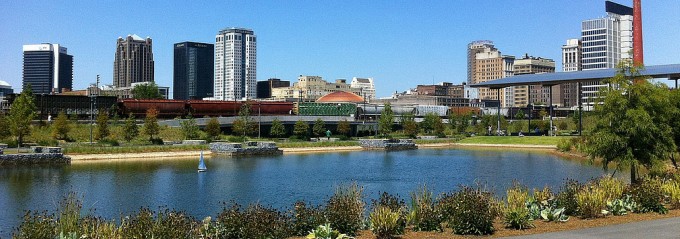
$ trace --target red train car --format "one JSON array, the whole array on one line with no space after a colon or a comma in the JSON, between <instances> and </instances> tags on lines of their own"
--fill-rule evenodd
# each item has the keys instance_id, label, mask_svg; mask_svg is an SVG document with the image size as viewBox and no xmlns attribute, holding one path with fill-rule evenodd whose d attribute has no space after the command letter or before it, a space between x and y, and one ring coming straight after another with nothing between
<instances>
[{"instance_id":1,"label":"red train car","mask_svg":"<svg viewBox=\"0 0 680 239\"><path fill-rule=\"evenodd\" d=\"M448 108L450 111L449 112L454 115L463 115L467 114L478 115L480 114L481 109L477 107L454 107L456 106Z\"/></svg>"},{"instance_id":2,"label":"red train car","mask_svg":"<svg viewBox=\"0 0 680 239\"><path fill-rule=\"evenodd\" d=\"M290 102L251 102L251 115L258 115L258 113L261 115L288 115L293 114L294 103Z\"/></svg>"},{"instance_id":3,"label":"red train car","mask_svg":"<svg viewBox=\"0 0 680 239\"><path fill-rule=\"evenodd\" d=\"M189 111L193 117L202 117L209 116L207 117L222 116L233 116L238 115L242 102L232 101L215 101L193 100L188 100L187 103L187 108L191 110Z\"/></svg>"},{"instance_id":4,"label":"red train car","mask_svg":"<svg viewBox=\"0 0 680 239\"><path fill-rule=\"evenodd\" d=\"M158 118L170 118L181 117L187 114L185 101L181 100L161 100L157 99L151 100L125 99L119 101L119 107L124 117L131 114L136 117L141 118L145 117L147 110L151 108L156 108L159 112Z\"/></svg>"}]
</instances>

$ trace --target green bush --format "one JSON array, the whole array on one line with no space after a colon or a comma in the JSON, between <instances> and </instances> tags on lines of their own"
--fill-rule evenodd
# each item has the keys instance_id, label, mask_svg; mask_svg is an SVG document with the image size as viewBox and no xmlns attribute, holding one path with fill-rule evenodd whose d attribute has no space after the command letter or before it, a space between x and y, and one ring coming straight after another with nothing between
<instances>
[{"instance_id":1,"label":"green bush","mask_svg":"<svg viewBox=\"0 0 680 239\"><path fill-rule=\"evenodd\" d=\"M295 204L293 209L291 213L293 233L297 236L303 236L307 235L310 231L314 229L319 225L325 224L326 220L323 209L319 206L316 207L312 206L308 206L304 201L299 201L295 203Z\"/></svg>"},{"instance_id":2,"label":"green bush","mask_svg":"<svg viewBox=\"0 0 680 239\"><path fill-rule=\"evenodd\" d=\"M517 184L516 183L513 187L507 190L507 205L504 211L503 221L505 226L508 228L512 228L520 230L529 228L533 227L533 219L530 214L526 204L529 198L527 189Z\"/></svg>"},{"instance_id":3,"label":"green bush","mask_svg":"<svg viewBox=\"0 0 680 239\"><path fill-rule=\"evenodd\" d=\"M56 234L56 230L57 226L53 215L48 215L46 211L40 212L39 213L35 212L27 211L24 215L21 223L16 232L12 237L18 239L50 239L55 238Z\"/></svg>"},{"instance_id":4,"label":"green bush","mask_svg":"<svg viewBox=\"0 0 680 239\"><path fill-rule=\"evenodd\" d=\"M662 188L663 191L668 200L668 202L670 206L676 209L680 209L680 182L673 180L668 180L663 183Z\"/></svg>"},{"instance_id":5,"label":"green bush","mask_svg":"<svg viewBox=\"0 0 680 239\"><path fill-rule=\"evenodd\" d=\"M653 178L645 177L637 184L630 186L630 193L632 197L634 202L636 202L638 207L637 212L645 213L648 212L656 212L662 214L668 213L666 209L663 204L664 195L662 187L662 181L657 178Z\"/></svg>"},{"instance_id":6,"label":"green bush","mask_svg":"<svg viewBox=\"0 0 680 239\"><path fill-rule=\"evenodd\" d=\"M605 191L596 184L591 182L590 184L580 189L576 194L576 199L578 206L578 210L580 214L583 218L592 218L600 216L602 211L606 208L607 200L607 195Z\"/></svg>"},{"instance_id":7,"label":"green bush","mask_svg":"<svg viewBox=\"0 0 680 239\"><path fill-rule=\"evenodd\" d=\"M356 182L348 185L340 185L335 191L334 195L330 198L326 207L326 213L329 222L337 228L341 232L349 235L354 236L358 230L362 229L365 203L363 201L363 187L358 186Z\"/></svg>"},{"instance_id":8,"label":"green bush","mask_svg":"<svg viewBox=\"0 0 680 239\"><path fill-rule=\"evenodd\" d=\"M609 176L605 176L597 180L598 186L604 191L605 195L606 201L611 201L622 198L626 185L623 181L613 177Z\"/></svg>"},{"instance_id":9,"label":"green bush","mask_svg":"<svg viewBox=\"0 0 680 239\"><path fill-rule=\"evenodd\" d=\"M565 138L561 139L560 139L557 145L558 150L562 152L567 152L571 151L572 147L573 147L571 139Z\"/></svg>"},{"instance_id":10,"label":"green bush","mask_svg":"<svg viewBox=\"0 0 680 239\"><path fill-rule=\"evenodd\" d=\"M493 221L495 217L493 214L493 201L491 193L478 188L477 189L463 186L460 190L452 195L452 202L455 203L447 224L452 229L455 234L468 235L488 235L494 233Z\"/></svg>"},{"instance_id":11,"label":"green bush","mask_svg":"<svg viewBox=\"0 0 680 239\"><path fill-rule=\"evenodd\" d=\"M246 138L247 137L241 136L228 136L227 139L229 142L237 142L235 143L245 142Z\"/></svg>"},{"instance_id":12,"label":"green bush","mask_svg":"<svg viewBox=\"0 0 680 239\"><path fill-rule=\"evenodd\" d=\"M386 239L393 238L395 235L399 235L403 233L403 226L400 213L388 207L384 206L381 206L374 208L369 217L371 225L371 229L376 238L381 239Z\"/></svg>"},{"instance_id":13,"label":"green bush","mask_svg":"<svg viewBox=\"0 0 680 239\"><path fill-rule=\"evenodd\" d=\"M561 188L560 192L556 195L556 206L558 207L565 208L565 214L570 215L578 215L578 203L576 199L576 194L584 186L575 180L567 180Z\"/></svg>"},{"instance_id":14,"label":"green bush","mask_svg":"<svg viewBox=\"0 0 680 239\"><path fill-rule=\"evenodd\" d=\"M142 208L137 214L127 217L122 221L120 230L124 238L192 238L196 236L192 233L198 228L198 224L195 219L187 215L181 211L176 211L167 209L161 210L157 213L147 208Z\"/></svg>"},{"instance_id":15,"label":"green bush","mask_svg":"<svg viewBox=\"0 0 680 239\"><path fill-rule=\"evenodd\" d=\"M242 211L240 205L231 202L231 205L224 208L222 212L218 215L215 227L218 234L218 238L286 238L292 236L293 232L289 222L289 218L282 213L275 209L257 204L252 204L247 209Z\"/></svg>"},{"instance_id":16,"label":"green bush","mask_svg":"<svg viewBox=\"0 0 680 239\"><path fill-rule=\"evenodd\" d=\"M409 225L413 225L413 231L442 231L441 224L442 220L434 205L432 192L428 190L426 186L422 186L414 192L411 192L411 206L408 218Z\"/></svg>"},{"instance_id":17,"label":"green bush","mask_svg":"<svg viewBox=\"0 0 680 239\"><path fill-rule=\"evenodd\" d=\"M306 238L311 239L346 239L351 238L344 234L342 234L337 230L333 229L329 223L327 223L323 225L320 225L313 230L308 234Z\"/></svg>"}]
</instances>

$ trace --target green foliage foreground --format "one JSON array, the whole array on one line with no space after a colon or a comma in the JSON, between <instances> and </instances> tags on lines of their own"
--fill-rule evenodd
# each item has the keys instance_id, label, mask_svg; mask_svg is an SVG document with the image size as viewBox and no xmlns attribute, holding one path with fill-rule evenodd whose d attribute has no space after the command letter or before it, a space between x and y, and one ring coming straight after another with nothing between
<instances>
[{"instance_id":1,"label":"green foliage foreground","mask_svg":"<svg viewBox=\"0 0 680 239\"><path fill-rule=\"evenodd\" d=\"M679 209L678 194L680 190L680 173L656 178L648 177L644 179L645 183L630 186L615 178L605 177L583 184L567 180L559 193L554 193L550 188L534 189L532 194L524 187L518 184L507 190L507 200L496 198L484 186L474 187L461 186L458 190L441 194L436 197L424 186L411 193L411 206L407 207L401 197L384 193L370 204L372 208L367 218L363 187L354 183L339 186L333 195L321 206L309 205L302 201L296 202L292 208L281 210L255 203L245 207L233 202L225 204L215 218L207 217L201 220L194 218L187 212L162 208L157 211L145 208L117 220L106 219L93 214L94 210L83 210L81 198L72 192L63 199L55 212L26 212L19 227L13 232L13 238L260 238L283 238L309 235L313 238L322 238L326 235L356 235L359 230L371 229L377 238L391 238L406 232L405 226L414 231L441 231L445 227L451 228L454 233L463 234L485 235L494 233L493 221L502 220L508 228L523 229L532 228L532 220L541 220L568 223L569 216L577 216L585 218L648 212L666 213L668 207Z\"/></svg>"}]
</instances>

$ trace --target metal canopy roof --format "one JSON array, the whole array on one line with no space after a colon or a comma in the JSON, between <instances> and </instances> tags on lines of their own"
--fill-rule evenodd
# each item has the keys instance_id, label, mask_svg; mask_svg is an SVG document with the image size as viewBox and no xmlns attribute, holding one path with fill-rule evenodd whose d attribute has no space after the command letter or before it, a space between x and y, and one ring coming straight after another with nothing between
<instances>
[{"instance_id":1,"label":"metal canopy roof","mask_svg":"<svg viewBox=\"0 0 680 239\"><path fill-rule=\"evenodd\" d=\"M472 87L477 87L502 88L514 86L531 85L545 85L547 86L565 83L572 83L581 81L596 80L600 80L615 77L617 69L602 69L600 70L592 70L568 72L547 73L539 74L531 74L514 76L470 85ZM673 64L669 65L664 65L646 66L644 70L640 72L642 75L649 76L653 78L666 78L676 80L680 78L680 64Z\"/></svg>"}]
</instances>

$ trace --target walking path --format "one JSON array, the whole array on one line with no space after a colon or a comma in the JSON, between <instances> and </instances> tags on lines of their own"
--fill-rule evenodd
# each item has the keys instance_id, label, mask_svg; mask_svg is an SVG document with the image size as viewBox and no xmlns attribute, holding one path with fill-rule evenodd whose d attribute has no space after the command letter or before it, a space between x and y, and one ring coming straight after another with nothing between
<instances>
[{"instance_id":1,"label":"walking path","mask_svg":"<svg viewBox=\"0 0 680 239\"><path fill-rule=\"evenodd\" d=\"M649 238L659 239L669 238L680 238L680 217L645 221L622 224L584 229L558 232L514 237L504 237L510 239L540 239L544 238L559 239L567 239L578 238L582 239L607 238L628 239Z\"/></svg>"}]
</instances>

